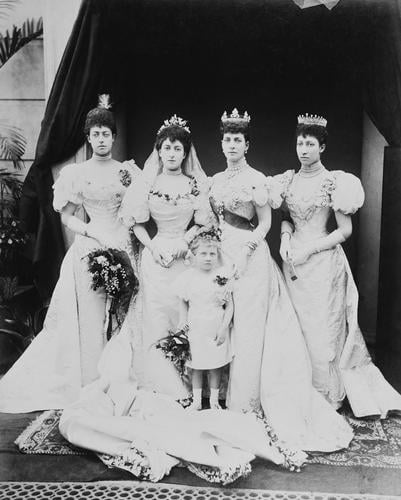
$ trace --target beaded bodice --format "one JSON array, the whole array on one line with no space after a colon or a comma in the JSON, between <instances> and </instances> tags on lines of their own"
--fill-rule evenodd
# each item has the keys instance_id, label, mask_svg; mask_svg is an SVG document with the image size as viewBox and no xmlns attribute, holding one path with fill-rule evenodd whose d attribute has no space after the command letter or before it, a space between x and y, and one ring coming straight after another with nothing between
<instances>
[{"instance_id":1,"label":"beaded bodice","mask_svg":"<svg viewBox=\"0 0 401 500\"><path fill-rule=\"evenodd\" d=\"M62 171L54 186L54 208L59 211L69 202L83 206L90 218L92 224L100 226L106 230L119 225L118 214L122 199L129 185L135 181L136 172L131 168L117 162L107 167L101 167L88 162L78 165L67 165Z\"/></svg>"},{"instance_id":2,"label":"beaded bodice","mask_svg":"<svg viewBox=\"0 0 401 500\"><path fill-rule=\"evenodd\" d=\"M261 195L262 199L260 204L264 204L263 199L265 188L264 184L265 180L264 174L250 167L230 178L223 172L217 174L213 177L210 192L211 201L214 207L224 209L248 220L252 220L256 213L255 204L259 204L258 201Z\"/></svg>"},{"instance_id":3,"label":"beaded bodice","mask_svg":"<svg viewBox=\"0 0 401 500\"><path fill-rule=\"evenodd\" d=\"M353 175L340 171L329 171L325 169L317 179L312 178L307 181L312 183L313 188L306 193L305 184L298 182L300 175L292 170L287 171L283 174L275 176L270 196L276 209L282 203L282 208L289 213L294 224L296 236L302 239L319 237L327 232L326 228L331 210L338 211L344 214L353 214L362 206L364 199L364 193L359 179ZM276 202L277 196L280 201Z\"/></svg>"}]
</instances>

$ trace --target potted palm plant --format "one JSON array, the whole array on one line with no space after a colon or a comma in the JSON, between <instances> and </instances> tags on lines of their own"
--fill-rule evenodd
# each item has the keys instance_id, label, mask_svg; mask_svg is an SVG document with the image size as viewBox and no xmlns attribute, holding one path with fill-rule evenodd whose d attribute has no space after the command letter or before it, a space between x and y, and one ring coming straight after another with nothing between
<instances>
[{"instance_id":1,"label":"potted palm plant","mask_svg":"<svg viewBox=\"0 0 401 500\"><path fill-rule=\"evenodd\" d=\"M26 243L26 237L20 227L20 222L18 216L18 208L22 185L21 170L23 166L23 157L26 147L26 140L21 129L0 119L0 373L4 373L15 361L40 329L43 317L43 308L31 304L27 307L28 300L20 300L26 291L35 288L31 285L21 285L18 280L22 253ZM42 18L25 21L21 27L13 26L11 30L0 35L0 68L20 49L32 40L43 34ZM6 18L11 10L21 1L17 0L0 0L0 19Z\"/></svg>"}]
</instances>

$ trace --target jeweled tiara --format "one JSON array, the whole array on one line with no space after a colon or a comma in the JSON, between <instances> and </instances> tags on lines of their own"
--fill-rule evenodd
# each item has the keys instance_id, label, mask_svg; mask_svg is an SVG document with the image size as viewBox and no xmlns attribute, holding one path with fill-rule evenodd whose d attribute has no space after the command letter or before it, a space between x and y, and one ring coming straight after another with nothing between
<instances>
[{"instance_id":1,"label":"jeweled tiara","mask_svg":"<svg viewBox=\"0 0 401 500\"><path fill-rule=\"evenodd\" d=\"M168 119L164 120L164 121L163 125L159 128L158 133L159 134L162 130L171 126L178 126L190 133L190 129L187 125L187 121L179 117L175 114L168 120Z\"/></svg>"},{"instance_id":2,"label":"jeweled tiara","mask_svg":"<svg viewBox=\"0 0 401 500\"><path fill-rule=\"evenodd\" d=\"M221 122L224 123L232 122L241 123L249 123L251 118L249 114L248 114L246 110L242 116L235 107L229 116L226 111L225 111L221 117Z\"/></svg>"},{"instance_id":3,"label":"jeweled tiara","mask_svg":"<svg viewBox=\"0 0 401 500\"><path fill-rule=\"evenodd\" d=\"M304 115L298 115L298 124L315 125L326 127L327 123L327 120L321 116L315 115L309 115L308 113Z\"/></svg>"}]
</instances>

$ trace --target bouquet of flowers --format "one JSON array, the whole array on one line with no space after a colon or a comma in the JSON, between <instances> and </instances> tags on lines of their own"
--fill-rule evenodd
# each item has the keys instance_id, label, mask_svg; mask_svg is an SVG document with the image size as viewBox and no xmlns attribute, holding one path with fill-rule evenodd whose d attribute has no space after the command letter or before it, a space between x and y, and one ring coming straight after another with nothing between
<instances>
[{"instance_id":1,"label":"bouquet of flowers","mask_svg":"<svg viewBox=\"0 0 401 500\"><path fill-rule=\"evenodd\" d=\"M155 347L162 350L166 358L170 360L182 378L186 376L187 372L187 367L186 365L187 361L191 359L189 342L188 337L188 332L189 328L186 324L183 328L175 331L169 330L169 335L161 339L156 343Z\"/></svg>"},{"instance_id":2,"label":"bouquet of flowers","mask_svg":"<svg viewBox=\"0 0 401 500\"><path fill-rule=\"evenodd\" d=\"M121 324L119 312L126 313L132 295L137 293L138 287L138 281L135 275L128 256L125 251L110 248L108 249L100 249L90 252L86 257L88 260L88 269L92 279L92 290L103 290L107 296L111 299L111 304L109 310L109 318L107 332L107 339L110 339L112 331L112 321L113 315L116 319L119 327Z\"/></svg>"}]
</instances>

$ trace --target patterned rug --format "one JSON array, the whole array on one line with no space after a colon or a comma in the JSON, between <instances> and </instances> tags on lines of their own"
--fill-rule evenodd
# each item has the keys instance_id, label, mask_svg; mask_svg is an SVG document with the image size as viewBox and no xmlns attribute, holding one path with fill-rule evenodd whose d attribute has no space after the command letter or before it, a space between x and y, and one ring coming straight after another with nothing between
<instances>
[{"instance_id":1,"label":"patterned rug","mask_svg":"<svg viewBox=\"0 0 401 500\"><path fill-rule=\"evenodd\" d=\"M21 483L7 482L0 483L0 500L22 499L27 500L44 500L48 499L67 500L118 500L129 499L166 500L397 500L401 497L365 494L345 494L287 491L271 491L252 489L198 487L172 484L153 484L134 481L121 481L119 482L68 483Z\"/></svg>"},{"instance_id":2,"label":"patterned rug","mask_svg":"<svg viewBox=\"0 0 401 500\"><path fill-rule=\"evenodd\" d=\"M367 420L356 419L346 414L345 417L353 428L355 435L350 447L346 450L334 453L313 453L308 461L313 464L320 464L342 466L359 466L401 469L401 417L392 417L385 420ZM58 426L61 410L49 410L42 414L28 426L15 442L23 453L35 454L82 455L90 453L68 443L59 433Z\"/></svg>"},{"instance_id":3,"label":"patterned rug","mask_svg":"<svg viewBox=\"0 0 401 500\"><path fill-rule=\"evenodd\" d=\"M319 454L315 453L309 458L309 463L342 466L361 466L383 468L392 468L401 469L401 417L390 417L384 420L374 419L357 419L353 417L347 412L344 416L354 431L354 437L349 448L335 453L323 453Z\"/></svg>"}]
</instances>

